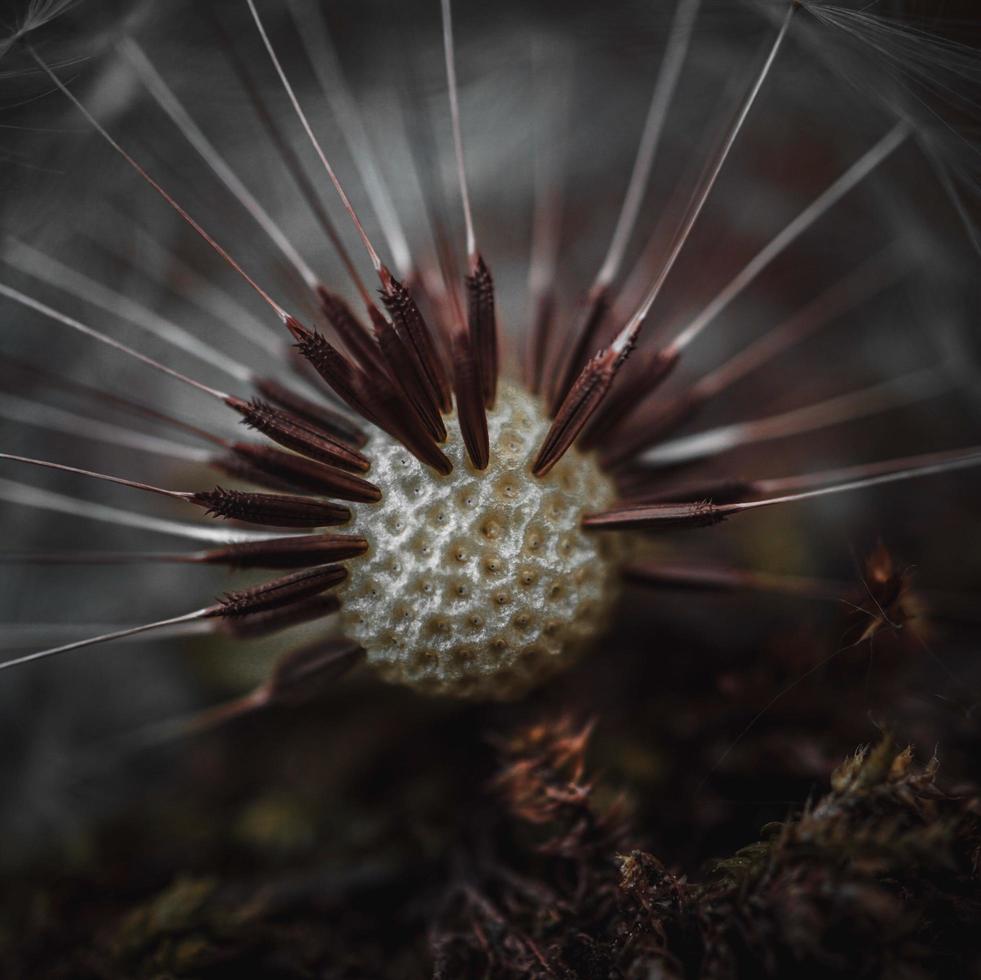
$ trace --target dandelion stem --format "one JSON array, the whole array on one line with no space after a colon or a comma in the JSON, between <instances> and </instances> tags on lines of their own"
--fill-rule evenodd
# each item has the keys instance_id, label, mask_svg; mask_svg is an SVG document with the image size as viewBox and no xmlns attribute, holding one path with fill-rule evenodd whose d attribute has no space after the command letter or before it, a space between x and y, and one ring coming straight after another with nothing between
<instances>
[{"instance_id":1,"label":"dandelion stem","mask_svg":"<svg viewBox=\"0 0 981 980\"><path fill-rule=\"evenodd\" d=\"M199 463L208 463L212 455L209 451L191 447L152 435L102 421L73 412L64 411L37 401L22 399L12 395L0 394L0 417L12 421L74 436L175 459Z\"/></svg>"},{"instance_id":2,"label":"dandelion stem","mask_svg":"<svg viewBox=\"0 0 981 980\"><path fill-rule=\"evenodd\" d=\"M473 264L477 253L477 245L467 182L456 72L451 0L441 0L443 43L456 166L465 224L467 254Z\"/></svg>"},{"instance_id":3,"label":"dandelion stem","mask_svg":"<svg viewBox=\"0 0 981 980\"><path fill-rule=\"evenodd\" d=\"M107 633L29 654L0 664L0 671L6 669L80 649L93 646L184 623L194 622L215 615L214 607L205 607L183 615L169 618L138 626Z\"/></svg>"},{"instance_id":4,"label":"dandelion stem","mask_svg":"<svg viewBox=\"0 0 981 980\"><path fill-rule=\"evenodd\" d=\"M0 294L12 300L95 340L133 357L154 369L170 376L206 394L223 402L227 402L230 395L195 380L155 360L77 320L46 305L30 296L0 282Z\"/></svg>"},{"instance_id":5,"label":"dandelion stem","mask_svg":"<svg viewBox=\"0 0 981 980\"><path fill-rule=\"evenodd\" d=\"M180 538L217 543L269 540L280 536L279 532L275 532L191 524L154 517L117 508L6 479L0 479L0 499L22 506L65 514L76 519L81 518Z\"/></svg>"},{"instance_id":6,"label":"dandelion stem","mask_svg":"<svg viewBox=\"0 0 981 980\"><path fill-rule=\"evenodd\" d=\"M870 476L866 476L812 489L803 490L761 500L729 504L724 507L732 513L742 512L783 503L795 502L843 493L911 479L940 474L981 465L981 449L975 448L957 453L935 454L933 462L927 461L928 457L914 457L909 460L911 465L901 469L889 470ZM827 478L825 473L819 479Z\"/></svg>"},{"instance_id":7,"label":"dandelion stem","mask_svg":"<svg viewBox=\"0 0 981 980\"><path fill-rule=\"evenodd\" d=\"M875 462L824 470L801 475L776 478L766 478L753 481L754 491L759 494L779 494L818 487L828 484L848 483L863 479L918 470L925 467L933 467L966 459L969 450L958 449L914 455Z\"/></svg>"},{"instance_id":8,"label":"dandelion stem","mask_svg":"<svg viewBox=\"0 0 981 980\"><path fill-rule=\"evenodd\" d=\"M167 203L220 257L248 283L281 320L286 321L288 316L285 310L245 272L244 268L177 202L175 198L160 185L109 133L84 106L34 50L28 45L28 50L41 69L45 72L55 85L81 113L99 134Z\"/></svg>"},{"instance_id":9,"label":"dandelion stem","mask_svg":"<svg viewBox=\"0 0 981 980\"><path fill-rule=\"evenodd\" d=\"M298 29L299 35L322 91L339 126L387 244L395 267L403 280L412 279L413 264L406 236L387 185L381 173L360 113L343 72L336 50L326 26L323 10L309 4L288 0L287 5Z\"/></svg>"},{"instance_id":10,"label":"dandelion stem","mask_svg":"<svg viewBox=\"0 0 981 980\"><path fill-rule=\"evenodd\" d=\"M667 46L655 84L625 197L607 253L594 282L594 288L609 286L620 271L625 251L639 214L640 208L653 165L669 108L687 51L700 0L678 0Z\"/></svg>"},{"instance_id":11,"label":"dandelion stem","mask_svg":"<svg viewBox=\"0 0 981 980\"><path fill-rule=\"evenodd\" d=\"M890 380L800 408L749 421L727 425L663 443L643 453L637 461L645 466L666 466L690 462L760 442L791 437L890 410L938 395L950 389L950 382L938 368L925 368Z\"/></svg>"},{"instance_id":12,"label":"dandelion stem","mask_svg":"<svg viewBox=\"0 0 981 980\"><path fill-rule=\"evenodd\" d=\"M635 227L654 161L666 117L687 49L700 0L679 0L664 56L654 87L628 185L607 253L584 300L572 333L574 338L553 391L552 410L554 415L582 367L584 359L592 348L610 307L610 287L620 270L627 245Z\"/></svg>"},{"instance_id":13,"label":"dandelion stem","mask_svg":"<svg viewBox=\"0 0 981 980\"><path fill-rule=\"evenodd\" d=\"M232 358L226 353L212 347L178 325L128 297L82 274L23 242L7 237L10 248L4 258L8 264L26 274L135 325L167 343L178 348L241 382L249 383L253 375L252 370Z\"/></svg>"},{"instance_id":14,"label":"dandelion stem","mask_svg":"<svg viewBox=\"0 0 981 980\"><path fill-rule=\"evenodd\" d=\"M225 160L195 122L136 41L126 36L116 47L136 71L154 100L169 117L214 173L234 197L256 222L311 290L319 284L319 279L279 226Z\"/></svg>"},{"instance_id":15,"label":"dandelion stem","mask_svg":"<svg viewBox=\"0 0 981 980\"><path fill-rule=\"evenodd\" d=\"M185 500L190 498L193 494L170 490L141 482L127 479L55 462L12 454L0 453L0 460L4 460L23 463L38 467L89 477L99 480L172 498Z\"/></svg>"},{"instance_id":16,"label":"dandelion stem","mask_svg":"<svg viewBox=\"0 0 981 980\"><path fill-rule=\"evenodd\" d=\"M560 143L569 125L568 113L569 66L563 64L561 91L563 95L559 111L549 112L545 106L537 105L534 150L534 201L528 275L528 289L530 305L530 325L525 356L525 381L532 393L538 394L541 390L556 313L556 275L560 248L565 174L555 161L554 145ZM537 44L534 51L537 82L544 74L544 68L539 66L540 50ZM540 93L541 85L536 84L536 93Z\"/></svg>"},{"instance_id":17,"label":"dandelion stem","mask_svg":"<svg viewBox=\"0 0 981 980\"><path fill-rule=\"evenodd\" d=\"M110 551L53 551L51 552L0 552L0 564L23 565L117 565L151 563L202 563L207 551L177 552L161 552L139 551L122 552Z\"/></svg>"},{"instance_id":18,"label":"dandelion stem","mask_svg":"<svg viewBox=\"0 0 981 980\"><path fill-rule=\"evenodd\" d=\"M588 432L584 442L590 447L600 444L601 435L623 422L623 428L604 457L607 466L615 466L628 460L690 421L713 398L732 385L867 299L897 281L910 264L911 258L894 244L822 292L804 308L781 324L771 329L721 365L669 399L644 406L648 379L642 374L614 396L619 412L612 405L596 429ZM645 390L639 391L642 382Z\"/></svg>"},{"instance_id":19,"label":"dandelion stem","mask_svg":"<svg viewBox=\"0 0 981 980\"><path fill-rule=\"evenodd\" d=\"M144 228L139 226L130 215L124 215L110 204L105 209L109 217L116 223L129 226L127 233L135 238L136 248L129 239L124 246L115 235L101 234L93 228L84 228L84 235L119 261L125 262L136 271L146 276L153 276L160 285L171 290L187 302L215 319L269 355L282 358L288 347L278 330L271 329L268 323L260 320L207 276L161 243ZM134 252L147 260L139 263L134 262Z\"/></svg>"},{"instance_id":20,"label":"dandelion stem","mask_svg":"<svg viewBox=\"0 0 981 980\"><path fill-rule=\"evenodd\" d=\"M23 650L41 643L50 643L61 640L67 636L87 636L117 631L129 628L120 624L76 623L0 623L0 651ZM215 632L215 621L197 620L164 627L152 634L138 633L125 638L120 638L121 642L145 642L149 640L179 638Z\"/></svg>"},{"instance_id":21,"label":"dandelion stem","mask_svg":"<svg viewBox=\"0 0 981 980\"><path fill-rule=\"evenodd\" d=\"M772 261L896 150L909 134L909 127L904 121L896 125L818 197L800 213L751 260L719 293L698 316L687 325L672 341L671 346L680 351L689 345L756 277Z\"/></svg>"},{"instance_id":22,"label":"dandelion stem","mask_svg":"<svg viewBox=\"0 0 981 980\"><path fill-rule=\"evenodd\" d=\"M206 11L217 34L232 68L243 88L257 116L315 219L330 242L360 296L367 306L371 302L371 297L319 194L306 172L302 163L252 77L250 71L214 10L208 7Z\"/></svg>"},{"instance_id":23,"label":"dandelion stem","mask_svg":"<svg viewBox=\"0 0 981 980\"><path fill-rule=\"evenodd\" d=\"M796 502L865 489L881 485L950 472L981 465L981 446L966 449L874 464L845 471L845 475L856 474L856 478L764 499L717 504L709 500L644 504L614 508L604 512L587 515L583 521L583 528L590 530L623 530L632 528L652 530L710 526L737 514L775 505ZM785 485L808 485L807 480L823 483L831 476L828 472L801 478L789 478Z\"/></svg>"},{"instance_id":24,"label":"dandelion stem","mask_svg":"<svg viewBox=\"0 0 981 980\"><path fill-rule=\"evenodd\" d=\"M791 346L801 342L813 333L896 282L912 263L909 255L894 243L856 269L850 274L824 290L801 310L783 323L772 329L717 368L707 374L693 386L699 399L714 397Z\"/></svg>"},{"instance_id":25,"label":"dandelion stem","mask_svg":"<svg viewBox=\"0 0 981 980\"><path fill-rule=\"evenodd\" d=\"M599 351L587 362L567 391L563 391L563 380L553 391L552 405L553 423L533 465L534 474L541 477L550 470L574 442L605 400L613 383L638 341L640 330L662 286L685 244L712 190L733 145L767 77L788 29L796 4L792 3L760 72L712 164L667 258L639 308L608 346ZM648 364L650 391L665 379L677 363L680 352L675 346L655 352ZM606 297L600 297L603 301L594 305L590 317L595 320L605 312Z\"/></svg>"},{"instance_id":26,"label":"dandelion stem","mask_svg":"<svg viewBox=\"0 0 981 980\"><path fill-rule=\"evenodd\" d=\"M376 272L381 273L382 263L363 226L349 198L344 190L295 93L269 37L253 0L245 0L262 41L291 105L313 148L317 154L345 209L348 213L362 241Z\"/></svg>"},{"instance_id":27,"label":"dandelion stem","mask_svg":"<svg viewBox=\"0 0 981 980\"><path fill-rule=\"evenodd\" d=\"M733 146L750 112L769 73L789 27L794 12L798 6L795 1L789 5L781 26L760 72L745 99L692 204L668 255L647 294L634 314L613 343L614 349L623 349L631 338L635 338L662 288L703 209Z\"/></svg>"},{"instance_id":28,"label":"dandelion stem","mask_svg":"<svg viewBox=\"0 0 981 980\"><path fill-rule=\"evenodd\" d=\"M216 435L210 431L124 396L101 389L97 389L22 361L7 357L0 366L0 370L8 369L13 379L18 380L19 375L26 374L64 391L70 392L81 398L100 404L105 404L163 424L188 434L200 440L224 447L228 446L228 440Z\"/></svg>"},{"instance_id":29,"label":"dandelion stem","mask_svg":"<svg viewBox=\"0 0 981 980\"><path fill-rule=\"evenodd\" d=\"M828 581L802 576L745 570L721 565L672 562L644 562L626 566L623 576L630 582L662 588L676 588L702 592L720 592L747 591L786 595L822 600L838 601L855 593L855 586L847 583Z\"/></svg>"}]
</instances>

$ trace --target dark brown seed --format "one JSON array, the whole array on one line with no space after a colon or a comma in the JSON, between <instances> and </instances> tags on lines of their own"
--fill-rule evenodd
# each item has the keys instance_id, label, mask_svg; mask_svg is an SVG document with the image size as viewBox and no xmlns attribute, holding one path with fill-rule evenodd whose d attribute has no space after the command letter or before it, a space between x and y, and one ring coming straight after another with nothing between
<instances>
[{"instance_id":1,"label":"dark brown seed","mask_svg":"<svg viewBox=\"0 0 981 980\"><path fill-rule=\"evenodd\" d=\"M270 703L293 705L307 701L323 692L325 688L340 678L364 657L363 649L344 640L319 640L286 653L275 664L272 674L264 688Z\"/></svg>"},{"instance_id":2,"label":"dark brown seed","mask_svg":"<svg viewBox=\"0 0 981 980\"><path fill-rule=\"evenodd\" d=\"M254 466L233 453L228 453L224 455L214 455L209 460L209 465L220 472L237 480L249 483L268 490L290 493L294 493L305 488L298 487L283 476L279 476Z\"/></svg>"},{"instance_id":3,"label":"dark brown seed","mask_svg":"<svg viewBox=\"0 0 981 980\"><path fill-rule=\"evenodd\" d=\"M440 414L436 393L427 382L417 361L404 340L396 331L394 327L377 309L372 318L376 341L382 353L388 374L403 398L406 410L413 412L433 442L443 442L446 437L446 430Z\"/></svg>"},{"instance_id":4,"label":"dark brown seed","mask_svg":"<svg viewBox=\"0 0 981 980\"><path fill-rule=\"evenodd\" d=\"M639 529L652 531L710 526L722 522L728 515L723 508L708 500L680 503L670 503L614 508L601 513L586 515L581 525L588 530L618 530Z\"/></svg>"},{"instance_id":5,"label":"dark brown seed","mask_svg":"<svg viewBox=\"0 0 981 980\"><path fill-rule=\"evenodd\" d=\"M350 361L320 334L308 330L290 317L286 324L297 340L297 347L307 361L339 396L358 412L401 442L418 458L444 475L452 471L452 463L439 449L421 421L399 392L394 389L387 375L379 370L370 376Z\"/></svg>"},{"instance_id":6,"label":"dark brown seed","mask_svg":"<svg viewBox=\"0 0 981 980\"><path fill-rule=\"evenodd\" d=\"M238 639L252 639L274 634L286 629L332 615L340 609L340 603L336 596L318 594L297 599L286 603L280 607L248 613L234 614L224 614L223 626L226 631Z\"/></svg>"},{"instance_id":7,"label":"dark brown seed","mask_svg":"<svg viewBox=\"0 0 981 980\"><path fill-rule=\"evenodd\" d=\"M346 577L347 571L340 565L327 565L298 571L254 587L229 593L220 598L217 614L226 617L244 616L272 609L280 609L321 593L339 584Z\"/></svg>"},{"instance_id":8,"label":"dark brown seed","mask_svg":"<svg viewBox=\"0 0 981 980\"><path fill-rule=\"evenodd\" d=\"M244 424L259 431L281 445L313 459L356 472L366 472L370 466L370 461L358 451L322 432L314 430L309 424L256 398L248 402L230 396L226 403L242 416Z\"/></svg>"},{"instance_id":9,"label":"dark brown seed","mask_svg":"<svg viewBox=\"0 0 981 980\"><path fill-rule=\"evenodd\" d=\"M612 347L604 348L595 354L580 374L556 415L533 465L534 476L545 476L571 446L607 394L617 373L621 369L632 349L634 342L630 341L619 351Z\"/></svg>"},{"instance_id":10,"label":"dark brown seed","mask_svg":"<svg viewBox=\"0 0 981 980\"><path fill-rule=\"evenodd\" d=\"M347 349L363 368L382 369L383 362L379 348L369 331L353 312L344 300L324 287L318 285L317 294L322 312Z\"/></svg>"},{"instance_id":11,"label":"dark brown seed","mask_svg":"<svg viewBox=\"0 0 981 980\"><path fill-rule=\"evenodd\" d=\"M447 387L445 395L441 397L441 410L452 411L452 377L451 334L445 314L445 297L438 287L443 287L442 276L438 271L438 265L427 264L426 274L419 269L403 282L404 288L408 291L422 318L429 328L433 341L433 349L439 365L438 371Z\"/></svg>"},{"instance_id":12,"label":"dark brown seed","mask_svg":"<svg viewBox=\"0 0 981 980\"><path fill-rule=\"evenodd\" d=\"M582 445L586 448L592 448L606 442L606 436L631 415L640 403L663 383L676 367L680 357L677 352L665 350L643 351L624 375L617 387L610 395L583 434Z\"/></svg>"},{"instance_id":13,"label":"dark brown seed","mask_svg":"<svg viewBox=\"0 0 981 980\"><path fill-rule=\"evenodd\" d=\"M382 274L383 288L381 292L382 299L397 332L404 342L426 384L426 390L437 410L446 413L452 409L451 386L435 346L432 334L418 306L406 287L396 279L383 267Z\"/></svg>"},{"instance_id":14,"label":"dark brown seed","mask_svg":"<svg viewBox=\"0 0 981 980\"><path fill-rule=\"evenodd\" d=\"M342 524L351 519L351 513L348 508L332 502L305 496L282 494L268 494L229 490L217 487L213 490L194 493L190 498L192 502L207 509L209 516L277 527L298 527L307 528Z\"/></svg>"},{"instance_id":15,"label":"dark brown seed","mask_svg":"<svg viewBox=\"0 0 981 980\"><path fill-rule=\"evenodd\" d=\"M347 443L356 448L363 446L367 440L367 436L353 421L328 407L317 403L297 394L286 386L273 379L260 378L255 380L256 390L267 400L318 429L324 430L343 442Z\"/></svg>"},{"instance_id":16,"label":"dark brown seed","mask_svg":"<svg viewBox=\"0 0 981 980\"><path fill-rule=\"evenodd\" d=\"M420 431L419 424L408 419L404 427L395 430L393 434L414 456L440 474L445 476L452 472L453 466L449 459L433 441L428 432Z\"/></svg>"},{"instance_id":17,"label":"dark brown seed","mask_svg":"<svg viewBox=\"0 0 981 980\"><path fill-rule=\"evenodd\" d=\"M381 492L376 486L356 475L294 453L287 453L273 447L241 442L236 442L229 447L235 457L246 464L245 469L251 469L278 482L277 486L334 498L359 502L376 502L381 499ZM223 466L226 471L235 468Z\"/></svg>"},{"instance_id":18,"label":"dark brown seed","mask_svg":"<svg viewBox=\"0 0 981 980\"><path fill-rule=\"evenodd\" d=\"M291 319L287 325L297 342L296 349L302 357L317 373L328 386L344 402L370 422L380 423L364 401L362 393L368 386L362 370L333 345L319 332L309 330Z\"/></svg>"},{"instance_id":19,"label":"dark brown seed","mask_svg":"<svg viewBox=\"0 0 981 980\"><path fill-rule=\"evenodd\" d=\"M493 278L480 253L474 257L471 274L466 277L467 310L472 349L476 363L485 407L489 409L493 407L496 395L498 364L497 328Z\"/></svg>"},{"instance_id":20,"label":"dark brown seed","mask_svg":"<svg viewBox=\"0 0 981 980\"><path fill-rule=\"evenodd\" d=\"M671 502L682 500L709 500L719 505L744 501L759 496L759 489L754 482L730 478L723 478L663 486L663 472L659 471L656 476L657 486L650 485L654 473L640 471L635 474L638 478L646 477L647 488L635 481L631 500L621 499L621 504L649 504Z\"/></svg>"},{"instance_id":21,"label":"dark brown seed","mask_svg":"<svg viewBox=\"0 0 981 980\"><path fill-rule=\"evenodd\" d=\"M623 578L630 582L662 588L672 588L698 592L730 592L738 588L739 584L732 571L696 566L688 566L654 562L646 562L626 566L622 572Z\"/></svg>"},{"instance_id":22,"label":"dark brown seed","mask_svg":"<svg viewBox=\"0 0 981 980\"><path fill-rule=\"evenodd\" d=\"M810 578L753 571L717 565L665 562L644 562L626 566L623 571L624 578L637 584L701 592L763 592L839 601L848 597L855 592L854 586L845 583L824 581Z\"/></svg>"},{"instance_id":23,"label":"dark brown seed","mask_svg":"<svg viewBox=\"0 0 981 980\"><path fill-rule=\"evenodd\" d=\"M365 389L362 397L378 420L377 424L393 438L401 443L418 459L444 476L452 471L452 464L434 440L433 434L401 392L385 378L371 381L371 390Z\"/></svg>"},{"instance_id":24,"label":"dark brown seed","mask_svg":"<svg viewBox=\"0 0 981 980\"><path fill-rule=\"evenodd\" d=\"M235 568L298 568L333 563L349 559L364 553L368 547L366 539L356 536L322 534L318 535L299 535L264 541L251 541L238 543L211 550L198 559L205 564L223 564Z\"/></svg>"},{"instance_id":25,"label":"dark brown seed","mask_svg":"<svg viewBox=\"0 0 981 980\"><path fill-rule=\"evenodd\" d=\"M585 298L579 312L571 334L573 342L568 354L564 359L560 356L556 365L555 377L550 396L550 416L555 416L583 368L588 352L595 347L600 327L609 310L609 291L607 286L600 286L591 290Z\"/></svg>"},{"instance_id":26,"label":"dark brown seed","mask_svg":"<svg viewBox=\"0 0 981 980\"><path fill-rule=\"evenodd\" d=\"M454 340L453 346L454 368L454 384L459 421L462 437L472 464L477 470L485 470L489 461L489 440L485 404L479 375L472 348L472 338L467 332L460 330Z\"/></svg>"}]
</instances>

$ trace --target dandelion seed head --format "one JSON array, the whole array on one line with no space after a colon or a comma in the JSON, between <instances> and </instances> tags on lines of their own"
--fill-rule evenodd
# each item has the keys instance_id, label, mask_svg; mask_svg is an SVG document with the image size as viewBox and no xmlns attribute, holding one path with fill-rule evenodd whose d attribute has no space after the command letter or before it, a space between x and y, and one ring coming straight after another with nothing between
<instances>
[{"instance_id":1,"label":"dandelion seed head","mask_svg":"<svg viewBox=\"0 0 981 980\"><path fill-rule=\"evenodd\" d=\"M207 674L239 692L242 663L262 664L263 684L179 731L196 733L240 713L330 697L344 670L364 661L383 679L422 693L483 700L516 698L591 654L613 686L671 699L716 746L720 731L674 694L669 621L711 639L677 660L695 663L713 705L739 650L781 701L784 678L754 639L755 592L845 604L870 646L913 636L913 598L850 588L847 543L881 531L929 576L950 559L938 512L961 514L943 483L847 506L833 483L855 490L979 461L971 331L976 153L927 103L876 68L872 54L898 53L899 70L939 96L973 74L959 52L955 78L925 70L942 60L864 16L811 0L777 41L790 1L749 9L720 0L565 9L557 19L526 5L454 6L461 136L477 251L469 254L436 1L393 10L255 1L314 141L307 136L244 3L144 5L103 32L91 27L92 5L32 0L25 31L0 64L5 86L4 214L0 305L8 318L3 383L37 402L31 413L0 403L1 451L152 483L153 495L2 461L5 546L8 660L44 653L99 677L98 702L115 727L132 727L151 711L129 689L175 687L163 650L158 684L145 651L108 660L100 641L180 640L186 687L155 712L181 714L198 701L197 651L214 647ZM20 729L74 750L92 726L85 697L73 725L76 676L24 665L50 688L59 725L38 725L35 699L12 685L0 694ZM629 363L602 354L661 280ZM600 700L585 662L550 697ZM723 161L717 156L759 78L759 92ZM229 262L158 193L161 187L235 262ZM322 164L327 157L358 218L351 223ZM361 229L386 267L379 299ZM52 807L18 792L12 820ZM155 625L203 608L208 617L157 633ZM667 466L656 461L678 439L690 455ZM66 325L65 316L102 332L108 344ZM92 131L102 125L137 168ZM689 729L648 706L665 731ZM500 361L496 403L485 374ZM33 30L64 9L64 24Z\"/></svg>"},{"instance_id":2,"label":"dandelion seed head","mask_svg":"<svg viewBox=\"0 0 981 980\"><path fill-rule=\"evenodd\" d=\"M585 534L580 527L583 514L615 498L613 484L591 457L573 450L543 479L532 478L529 468L549 423L540 403L512 382L504 382L488 419L490 464L479 473L469 464L455 415L447 417L448 440L443 448L455 467L447 477L436 474L383 432L375 434L366 448L374 462L369 475L385 490L380 503L353 506L355 526L364 527L370 550L355 563L341 592L343 631L367 650L367 659L386 679L429 692L465 697L512 699L571 662L602 630L616 594L616 542Z\"/></svg>"}]
</instances>

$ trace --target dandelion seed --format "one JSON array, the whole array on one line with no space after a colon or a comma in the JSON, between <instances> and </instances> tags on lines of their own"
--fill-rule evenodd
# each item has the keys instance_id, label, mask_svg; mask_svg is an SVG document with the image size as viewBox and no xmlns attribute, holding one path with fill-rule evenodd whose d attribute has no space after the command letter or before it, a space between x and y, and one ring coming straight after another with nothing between
<instances>
[{"instance_id":1,"label":"dandelion seed","mask_svg":"<svg viewBox=\"0 0 981 980\"><path fill-rule=\"evenodd\" d=\"M786 166L787 202L758 197L766 239L736 245L722 275L708 246L733 169L792 154L794 144L764 117L791 70L783 49L797 42L800 3L777 3L762 57L742 59L752 73L706 160L672 140L672 125L689 126L685 72L706 70L695 51L710 23L700 0L678 0L649 88L627 175L602 204L609 235L586 228L574 192L559 206L554 154L538 141L529 321L517 373L507 345L514 273L493 254L501 235L485 197L479 121L468 119L468 47L450 0L440 0L440 114L452 141L453 209L444 207L443 155L412 125L372 133L353 76L347 77L327 20L313 4L290 0L289 21L301 30L299 51L268 5L246 0L238 12L254 33L247 40L221 11L208 14L222 49L303 214L330 245L309 239L214 123L206 95L186 100L152 42L126 38L115 47L174 129L149 153L86 98L83 82L48 60L27 29L16 41L75 113L236 280L244 300L142 228L136 236L162 270L146 277L213 319L238 328L253 347L240 357L212 335L97 272L85 253L66 258L7 235L0 295L38 330L52 322L229 415L257 433L251 441L231 436L186 407L76 380L54 345L39 375L11 360L8 372L83 401L86 412L70 413L36 397L0 396L0 417L27 428L219 471L245 485L172 490L170 477L152 482L107 475L125 466L83 467L13 451L0 453L2 468L22 464L115 484L195 506L217 525L166 520L7 480L0 482L2 500L204 543L198 550L8 550L7 565L200 565L281 570L278 579L232 590L196 610L14 658L5 667L177 627L206 628L240 640L330 622L345 638L324 638L280 659L269 681L247 696L169 729L188 733L273 703L295 703L362 661L387 679L427 692L470 698L519 698L595 646L615 616L621 581L656 589L753 591L838 599L849 590L834 580L686 560L682 533L670 536L671 556L651 551L648 532L708 528L733 517L981 466L978 447L910 452L870 464L840 457L780 476L703 472L753 446L796 444L844 425L952 397L947 364L922 357L871 381L852 381L850 371L785 409L749 397L749 414L721 415L696 432L684 428L700 412L735 410L723 397L747 379L773 378L774 365L905 286L917 274L916 249L900 235L869 236L821 282L813 283L803 251L811 237L842 214L923 138L915 117L894 114L860 146L805 174ZM211 216L161 162L181 137L194 151L194 167L220 184L223 202ZM670 231L639 251L633 241L664 205L662 169L677 168L679 145L687 152L677 195L689 199ZM276 265L263 267L234 229L242 217L294 283L281 302ZM572 233L596 241L601 257L592 275L562 251ZM861 33L869 24L820 3L804 5L824 26ZM749 296L765 329L747 338L736 314ZM962 222L966 214L947 170L936 181ZM424 188L423 214L406 204L402 181ZM568 120L548 119L548 133L574 127L573 90L566 90ZM434 232L436 257L416 245L416 223ZM113 236L89 232L110 253L127 251ZM429 152L434 158L408 181L403 169ZM379 281L375 297L362 279L364 258ZM344 210L345 224L335 228L324 195ZM271 320L268 331L245 304L254 299ZM222 375L222 389L196 377L196 369ZM344 234L356 235L362 249L348 253ZM166 269L179 270L183 289L175 289ZM630 308L630 282L644 283ZM335 280L324 255L344 269ZM115 413L140 417L130 428ZM784 288L801 271L800 289Z\"/></svg>"}]
</instances>

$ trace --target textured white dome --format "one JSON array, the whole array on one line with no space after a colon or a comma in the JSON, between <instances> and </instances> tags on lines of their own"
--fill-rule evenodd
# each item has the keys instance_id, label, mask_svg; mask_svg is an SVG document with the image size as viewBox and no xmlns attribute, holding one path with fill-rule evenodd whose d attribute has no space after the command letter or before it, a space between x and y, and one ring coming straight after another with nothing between
<instances>
[{"instance_id":1,"label":"textured white dome","mask_svg":"<svg viewBox=\"0 0 981 980\"><path fill-rule=\"evenodd\" d=\"M455 465L452 474L441 478L384 433L376 432L365 450L373 462L369 477L384 492L380 503L353 505L352 526L370 542L368 552L350 564L350 576L340 591L344 633L365 647L368 661L388 680L429 692L480 698L514 698L570 662L603 627L616 589L610 536L583 534L579 523L584 512L601 509L613 500L613 487L591 459L572 449L544 479L532 476L530 466L549 424L537 400L511 383L501 383L495 408L488 415L490 462L485 472L475 471L467 458L455 416L446 418L448 437L443 450Z\"/></svg>"}]
</instances>

